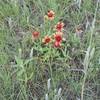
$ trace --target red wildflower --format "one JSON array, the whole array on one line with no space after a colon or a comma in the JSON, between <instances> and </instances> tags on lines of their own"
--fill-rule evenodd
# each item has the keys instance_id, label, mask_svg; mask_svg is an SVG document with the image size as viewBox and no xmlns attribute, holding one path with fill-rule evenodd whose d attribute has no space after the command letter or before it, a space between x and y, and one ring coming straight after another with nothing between
<instances>
[{"instance_id":1,"label":"red wildflower","mask_svg":"<svg viewBox=\"0 0 100 100\"><path fill-rule=\"evenodd\" d=\"M62 40L62 34L64 33L60 32L56 32L58 33L54 34L54 37L57 42L61 42Z\"/></svg>"},{"instance_id":2,"label":"red wildflower","mask_svg":"<svg viewBox=\"0 0 100 100\"><path fill-rule=\"evenodd\" d=\"M49 10L47 14L49 20L53 20L55 15L54 11L50 10Z\"/></svg>"},{"instance_id":3,"label":"red wildflower","mask_svg":"<svg viewBox=\"0 0 100 100\"><path fill-rule=\"evenodd\" d=\"M32 34L33 38L38 38L40 34L38 31L34 31Z\"/></svg>"},{"instance_id":4,"label":"red wildflower","mask_svg":"<svg viewBox=\"0 0 100 100\"><path fill-rule=\"evenodd\" d=\"M63 27L64 27L64 23L62 22L58 22L56 26L55 27L57 31L62 31Z\"/></svg>"},{"instance_id":5,"label":"red wildflower","mask_svg":"<svg viewBox=\"0 0 100 100\"><path fill-rule=\"evenodd\" d=\"M59 42L55 41L54 43L54 47L59 48L57 47L61 47L61 42Z\"/></svg>"},{"instance_id":6,"label":"red wildflower","mask_svg":"<svg viewBox=\"0 0 100 100\"><path fill-rule=\"evenodd\" d=\"M44 44L48 44L51 40L51 37L49 36L45 36L42 41Z\"/></svg>"}]
</instances>

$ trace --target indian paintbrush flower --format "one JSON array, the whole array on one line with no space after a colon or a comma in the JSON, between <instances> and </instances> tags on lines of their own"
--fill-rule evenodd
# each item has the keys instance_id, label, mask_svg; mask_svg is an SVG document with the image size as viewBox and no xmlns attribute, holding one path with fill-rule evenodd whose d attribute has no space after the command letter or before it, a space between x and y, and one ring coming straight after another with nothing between
<instances>
[{"instance_id":1,"label":"indian paintbrush flower","mask_svg":"<svg viewBox=\"0 0 100 100\"><path fill-rule=\"evenodd\" d=\"M42 42L45 44L47 44L51 41L51 37L47 35L43 38Z\"/></svg>"},{"instance_id":2,"label":"indian paintbrush flower","mask_svg":"<svg viewBox=\"0 0 100 100\"><path fill-rule=\"evenodd\" d=\"M32 35L34 39L37 39L39 37L40 33L41 32L35 31L31 33L33 34Z\"/></svg>"},{"instance_id":3,"label":"indian paintbrush flower","mask_svg":"<svg viewBox=\"0 0 100 100\"><path fill-rule=\"evenodd\" d=\"M53 10L49 10L47 13L47 16L49 20L53 20L55 16L55 12Z\"/></svg>"},{"instance_id":4,"label":"indian paintbrush flower","mask_svg":"<svg viewBox=\"0 0 100 100\"><path fill-rule=\"evenodd\" d=\"M63 30L64 24L63 22L58 22L55 26L56 31L60 31L61 32Z\"/></svg>"}]
</instances>

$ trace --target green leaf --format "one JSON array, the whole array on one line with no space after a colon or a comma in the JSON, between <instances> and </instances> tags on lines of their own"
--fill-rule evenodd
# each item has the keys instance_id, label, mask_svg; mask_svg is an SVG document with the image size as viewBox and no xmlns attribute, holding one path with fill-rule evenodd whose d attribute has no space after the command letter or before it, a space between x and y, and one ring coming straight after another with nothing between
<instances>
[{"instance_id":1,"label":"green leaf","mask_svg":"<svg viewBox=\"0 0 100 100\"><path fill-rule=\"evenodd\" d=\"M15 58L15 59L18 66L23 67L23 60L22 59L17 57L16 55Z\"/></svg>"}]
</instances>

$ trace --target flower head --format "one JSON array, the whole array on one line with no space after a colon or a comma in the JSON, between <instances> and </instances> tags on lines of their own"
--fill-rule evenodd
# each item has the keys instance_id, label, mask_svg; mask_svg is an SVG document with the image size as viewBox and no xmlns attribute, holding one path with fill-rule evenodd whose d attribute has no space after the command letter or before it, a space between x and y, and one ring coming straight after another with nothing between
<instances>
[{"instance_id":1,"label":"flower head","mask_svg":"<svg viewBox=\"0 0 100 100\"><path fill-rule=\"evenodd\" d=\"M64 24L63 22L58 22L56 26L55 25L56 30L61 32L63 30Z\"/></svg>"},{"instance_id":2,"label":"flower head","mask_svg":"<svg viewBox=\"0 0 100 100\"><path fill-rule=\"evenodd\" d=\"M60 32L56 32L54 35L54 37L55 41L60 42L62 41L62 34L64 33Z\"/></svg>"},{"instance_id":3,"label":"flower head","mask_svg":"<svg viewBox=\"0 0 100 100\"><path fill-rule=\"evenodd\" d=\"M53 20L55 15L54 11L50 10L49 10L47 14L49 20Z\"/></svg>"},{"instance_id":4,"label":"flower head","mask_svg":"<svg viewBox=\"0 0 100 100\"><path fill-rule=\"evenodd\" d=\"M48 44L51 40L51 37L49 36L45 36L42 41L44 44Z\"/></svg>"},{"instance_id":5,"label":"flower head","mask_svg":"<svg viewBox=\"0 0 100 100\"><path fill-rule=\"evenodd\" d=\"M54 43L54 47L58 48L61 47L61 42L59 42L55 41Z\"/></svg>"},{"instance_id":6,"label":"flower head","mask_svg":"<svg viewBox=\"0 0 100 100\"><path fill-rule=\"evenodd\" d=\"M34 37L35 39L39 37L40 33L37 31L36 31L32 32L33 39Z\"/></svg>"}]
</instances>

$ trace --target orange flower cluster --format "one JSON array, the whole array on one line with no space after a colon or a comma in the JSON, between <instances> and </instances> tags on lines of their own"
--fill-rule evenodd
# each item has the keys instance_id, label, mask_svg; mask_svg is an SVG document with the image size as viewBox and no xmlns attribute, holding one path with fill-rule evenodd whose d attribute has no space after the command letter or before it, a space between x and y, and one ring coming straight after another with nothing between
<instances>
[{"instance_id":1,"label":"orange flower cluster","mask_svg":"<svg viewBox=\"0 0 100 100\"><path fill-rule=\"evenodd\" d=\"M46 35L42 40L42 43L45 44L50 44L48 43L52 42L54 47L59 48L57 47L61 47L61 45L63 33L62 30L63 32L64 23L63 22L59 22L54 26L56 27L54 27L56 31L53 35L54 36L50 36ZM48 20L53 20L55 17L55 15L54 11L50 10L48 11L46 16ZM40 33L36 31L32 33L34 39L35 37L37 39L39 37Z\"/></svg>"}]
</instances>

